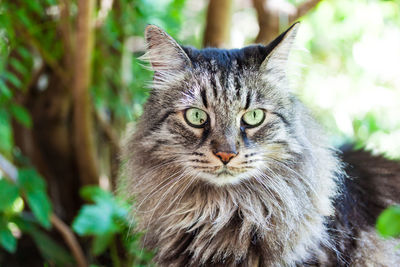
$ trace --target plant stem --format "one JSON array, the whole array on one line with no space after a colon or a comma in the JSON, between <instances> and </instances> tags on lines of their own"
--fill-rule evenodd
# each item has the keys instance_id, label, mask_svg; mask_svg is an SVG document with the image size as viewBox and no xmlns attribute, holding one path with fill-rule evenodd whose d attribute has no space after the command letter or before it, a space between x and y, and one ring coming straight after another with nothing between
<instances>
[{"instance_id":1,"label":"plant stem","mask_svg":"<svg viewBox=\"0 0 400 267\"><path fill-rule=\"evenodd\" d=\"M117 244L116 237L114 237L111 243L110 249L111 257L113 263L113 267L121 267L121 263L118 254Z\"/></svg>"}]
</instances>

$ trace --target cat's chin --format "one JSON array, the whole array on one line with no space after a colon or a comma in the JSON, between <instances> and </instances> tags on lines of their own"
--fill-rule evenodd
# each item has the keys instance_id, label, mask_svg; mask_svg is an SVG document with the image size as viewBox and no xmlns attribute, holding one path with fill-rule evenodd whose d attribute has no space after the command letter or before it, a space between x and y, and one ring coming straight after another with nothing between
<instances>
[{"instance_id":1,"label":"cat's chin","mask_svg":"<svg viewBox=\"0 0 400 267\"><path fill-rule=\"evenodd\" d=\"M243 173L235 174L229 171L220 171L222 172L214 173L202 173L198 176L201 178L212 184L219 186L229 185L238 184L243 180L248 178L248 174L247 173Z\"/></svg>"}]
</instances>

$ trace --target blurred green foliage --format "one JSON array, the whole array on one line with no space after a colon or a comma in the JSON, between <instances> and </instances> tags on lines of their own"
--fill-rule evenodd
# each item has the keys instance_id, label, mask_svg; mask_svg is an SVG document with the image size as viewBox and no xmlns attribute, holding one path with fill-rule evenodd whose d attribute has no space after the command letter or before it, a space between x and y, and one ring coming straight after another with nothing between
<instances>
[{"instance_id":1,"label":"blurred green foliage","mask_svg":"<svg viewBox=\"0 0 400 267\"><path fill-rule=\"evenodd\" d=\"M379 216L379 217L377 221L377 229L378 231L381 235L382 236L386 238L391 237L399 237L400 235L400 206L392 206L388 208Z\"/></svg>"},{"instance_id":2,"label":"blurred green foliage","mask_svg":"<svg viewBox=\"0 0 400 267\"><path fill-rule=\"evenodd\" d=\"M96 39L96 51L94 55L94 72L92 86L92 92L97 110L101 110L107 115L112 111L115 120L117 120L122 129L128 121L136 120L141 114L142 110L141 106L145 101L148 95L148 88L145 84L151 80L151 72L144 69L137 57L141 55L144 51L143 37L144 29L147 24L156 24L164 28L167 32L173 36L179 33L183 18L182 11L185 1L181 0L151 1L146 0L130 1L127 0L123 1L119 1L120 7L110 10L105 20L103 27L100 28Z\"/></svg>"},{"instance_id":3,"label":"blurred green foliage","mask_svg":"<svg viewBox=\"0 0 400 267\"><path fill-rule=\"evenodd\" d=\"M298 50L294 51L292 68L293 86L299 96L331 133L335 145L339 145L345 142L354 142L357 149L363 147L375 153L384 153L387 157L400 159L400 121L398 117L400 113L400 78L399 71L400 53L398 48L400 44L400 8L399 1L377 1L361 0L353 1L340 0L336 1L321 1L317 8L302 19L302 24L298 37ZM302 48L306 49L310 53L305 52Z\"/></svg>"},{"instance_id":4,"label":"blurred green foliage","mask_svg":"<svg viewBox=\"0 0 400 267\"><path fill-rule=\"evenodd\" d=\"M43 257L43 258L60 265L73 262L68 252L48 235L45 231L41 230L41 226L48 230L51 226L50 222L51 204L47 195L45 182L34 169L24 168L18 169L18 176L16 182L8 178L0 177L0 245L9 252L15 252L17 248L17 241L16 237L20 236L21 231L31 236ZM32 212L31 214L24 211L25 202Z\"/></svg>"},{"instance_id":5,"label":"blurred green foliage","mask_svg":"<svg viewBox=\"0 0 400 267\"><path fill-rule=\"evenodd\" d=\"M110 249L113 263L113 266L121 266L120 260L116 250L116 240L119 235L123 240L124 249L133 257L128 257L128 261L136 265L146 264L151 260L152 254L144 250L140 243L140 234L134 234L130 232L135 223L128 217L129 205L122 200L114 197L111 193L95 186L88 186L81 189L81 197L88 201L93 203L84 205L75 219L72 225L73 230L79 235L93 237L92 241L91 250L95 257L105 252L106 249Z\"/></svg>"},{"instance_id":6,"label":"blurred green foliage","mask_svg":"<svg viewBox=\"0 0 400 267\"><path fill-rule=\"evenodd\" d=\"M46 186L44 181L34 169L19 169L18 178L18 182L25 198L28 204L38 221L42 226L46 228L50 228L50 222L49 218L51 211L51 204L46 191Z\"/></svg>"},{"instance_id":7,"label":"blurred green foliage","mask_svg":"<svg viewBox=\"0 0 400 267\"><path fill-rule=\"evenodd\" d=\"M18 239L24 234L29 235L36 245L44 260L52 266L74 266L74 261L69 251L52 237L50 218L52 206L46 191L46 185L43 178L33 169L29 159L25 158L14 145L12 120L28 128L34 127L28 111L16 101L17 90L24 92L33 79L42 59L51 65L60 60L64 52L64 48L57 32L60 21L58 14L60 1L54 0L41 0L39 1L1 1L0 7L0 154L15 160L19 168L16 183L5 177L0 177L0 247L13 254L18 248ZM142 111L141 107L148 95L147 82L151 80L151 72L143 68L137 57L144 53L143 31L146 25L152 23L162 27L175 37L179 33L184 19L182 11L186 0L166 0L160 1L138 0L116 0L111 9L100 5L97 13L96 40L93 56L93 75L90 89L94 105L97 111L113 123L117 132L122 132L127 122L138 119ZM153 254L144 250L140 243L140 235L131 233L134 222L129 218L127 204L116 198L109 192L97 187L86 187L81 190L82 198L91 203L82 206L72 225L72 229L84 240L91 240L89 255L90 262L100 266L110 258L113 266L148 266ZM71 17L76 16L77 6L76 1L71 1Z\"/></svg>"}]
</instances>

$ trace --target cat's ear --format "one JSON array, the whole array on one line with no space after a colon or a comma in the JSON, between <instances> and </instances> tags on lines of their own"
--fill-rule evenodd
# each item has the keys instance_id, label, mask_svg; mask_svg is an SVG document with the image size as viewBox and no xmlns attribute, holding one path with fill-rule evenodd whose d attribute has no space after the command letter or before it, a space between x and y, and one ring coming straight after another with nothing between
<instances>
[{"instance_id":1,"label":"cat's ear","mask_svg":"<svg viewBox=\"0 0 400 267\"><path fill-rule=\"evenodd\" d=\"M266 73L270 73L271 71L285 73L288 59L291 49L295 40L298 29L301 23L297 22L294 24L269 44L268 46L272 47L271 51L262 63L260 69Z\"/></svg>"},{"instance_id":2,"label":"cat's ear","mask_svg":"<svg viewBox=\"0 0 400 267\"><path fill-rule=\"evenodd\" d=\"M144 56L141 57L142 60L145 60L150 62L153 70L157 72L173 71L177 71L182 70L187 67L191 65L191 62L187 55L178 43L162 29L154 25L148 25L145 30L145 38L147 46L147 51Z\"/></svg>"}]
</instances>

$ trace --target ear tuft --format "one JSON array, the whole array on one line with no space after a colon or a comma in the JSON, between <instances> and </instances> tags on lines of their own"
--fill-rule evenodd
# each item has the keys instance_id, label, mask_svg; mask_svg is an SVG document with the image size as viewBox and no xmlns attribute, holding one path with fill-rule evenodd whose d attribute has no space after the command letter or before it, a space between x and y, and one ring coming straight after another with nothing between
<instances>
[{"instance_id":1,"label":"ear tuft","mask_svg":"<svg viewBox=\"0 0 400 267\"><path fill-rule=\"evenodd\" d=\"M171 71L182 70L187 67L191 65L190 60L187 55L178 43L162 29L154 25L148 25L145 30L145 38L147 46L147 50L146 54L141 57L142 60L149 61L154 71Z\"/></svg>"},{"instance_id":2,"label":"ear tuft","mask_svg":"<svg viewBox=\"0 0 400 267\"><path fill-rule=\"evenodd\" d=\"M272 69L285 72L286 67L288 58L291 50L293 46L300 24L298 21L289 28L269 44L269 46L273 47L272 50L266 58L261 65L261 70L268 71Z\"/></svg>"}]
</instances>

